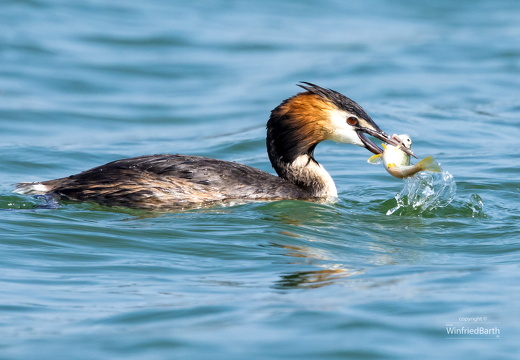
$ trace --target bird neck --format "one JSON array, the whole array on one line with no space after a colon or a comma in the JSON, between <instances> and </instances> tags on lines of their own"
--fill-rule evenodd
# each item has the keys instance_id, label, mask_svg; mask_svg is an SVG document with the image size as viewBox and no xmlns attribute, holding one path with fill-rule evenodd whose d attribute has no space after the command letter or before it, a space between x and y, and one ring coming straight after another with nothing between
<instances>
[{"instance_id":1,"label":"bird neck","mask_svg":"<svg viewBox=\"0 0 520 360\"><path fill-rule=\"evenodd\" d=\"M301 131L295 128L280 127L280 122L275 121L272 114L267 126L267 137L266 141L267 149L270 161L277 174L282 178L296 185L306 192L309 197L336 197L338 196L336 187L332 178L322 165L317 162L313 156L314 150L319 141L314 141L310 138L301 137Z\"/></svg>"},{"instance_id":2,"label":"bird neck","mask_svg":"<svg viewBox=\"0 0 520 360\"><path fill-rule=\"evenodd\" d=\"M272 148L268 148L270 161L277 174L282 178L296 185L309 194L308 197L329 197L334 198L338 196L337 190L334 182L332 178L322 165L317 162L313 157L307 154L300 154L297 158L290 162L284 162L283 156L279 156Z\"/></svg>"}]
</instances>

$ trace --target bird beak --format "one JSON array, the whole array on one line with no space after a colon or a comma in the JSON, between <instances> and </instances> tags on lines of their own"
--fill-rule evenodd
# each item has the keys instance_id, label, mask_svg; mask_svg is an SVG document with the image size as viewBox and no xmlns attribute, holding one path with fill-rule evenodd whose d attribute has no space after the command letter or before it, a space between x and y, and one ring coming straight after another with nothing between
<instances>
[{"instance_id":1,"label":"bird beak","mask_svg":"<svg viewBox=\"0 0 520 360\"><path fill-rule=\"evenodd\" d=\"M405 147L399 142L381 130L377 129L378 130L363 127L357 130L357 134L364 145L368 150L375 154L382 154L383 150L367 138L364 133L372 136L382 141L391 145L399 148L406 153L416 158L418 158L411 150Z\"/></svg>"}]
</instances>

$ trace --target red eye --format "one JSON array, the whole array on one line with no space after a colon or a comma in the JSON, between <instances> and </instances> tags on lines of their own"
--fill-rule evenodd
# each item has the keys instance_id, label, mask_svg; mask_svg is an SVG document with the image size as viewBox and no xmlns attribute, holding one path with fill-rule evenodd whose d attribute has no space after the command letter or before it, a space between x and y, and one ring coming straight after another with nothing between
<instances>
[{"instance_id":1,"label":"red eye","mask_svg":"<svg viewBox=\"0 0 520 360\"><path fill-rule=\"evenodd\" d=\"M356 117L350 116L352 117L348 117L346 121L348 122L346 123L352 126L357 125L358 123L358 119Z\"/></svg>"}]
</instances>

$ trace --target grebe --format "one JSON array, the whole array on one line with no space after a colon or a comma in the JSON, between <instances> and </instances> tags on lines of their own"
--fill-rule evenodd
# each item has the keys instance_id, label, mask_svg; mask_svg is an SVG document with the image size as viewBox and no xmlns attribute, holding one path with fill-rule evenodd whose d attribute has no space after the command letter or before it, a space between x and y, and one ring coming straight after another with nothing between
<instances>
[{"instance_id":1,"label":"grebe","mask_svg":"<svg viewBox=\"0 0 520 360\"><path fill-rule=\"evenodd\" d=\"M152 210L206 206L220 202L237 202L291 199L313 200L338 197L336 187L330 175L314 158L313 154L317 144L325 140L354 144L365 148L378 155L384 151L366 138L365 133L399 148L399 143L382 131L357 103L338 92L303 81L299 86L306 90L284 101L272 111L267 124L267 136L266 143L269 159L278 176L238 163L188 155L147 155L114 161L68 177L33 183L18 183L14 191L21 194L48 195L56 199L78 202L93 202L103 205ZM409 149L402 147L403 151L415 156Z\"/></svg>"}]
</instances>

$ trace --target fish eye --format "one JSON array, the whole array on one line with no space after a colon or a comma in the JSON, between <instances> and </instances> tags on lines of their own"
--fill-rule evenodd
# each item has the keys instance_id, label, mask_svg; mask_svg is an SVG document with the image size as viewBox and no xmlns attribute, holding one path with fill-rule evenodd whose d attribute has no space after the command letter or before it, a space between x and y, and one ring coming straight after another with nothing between
<instances>
[{"instance_id":1,"label":"fish eye","mask_svg":"<svg viewBox=\"0 0 520 360\"><path fill-rule=\"evenodd\" d=\"M354 126L358 124L358 119L356 117L352 116L350 117L348 117L346 121L348 125Z\"/></svg>"}]
</instances>

